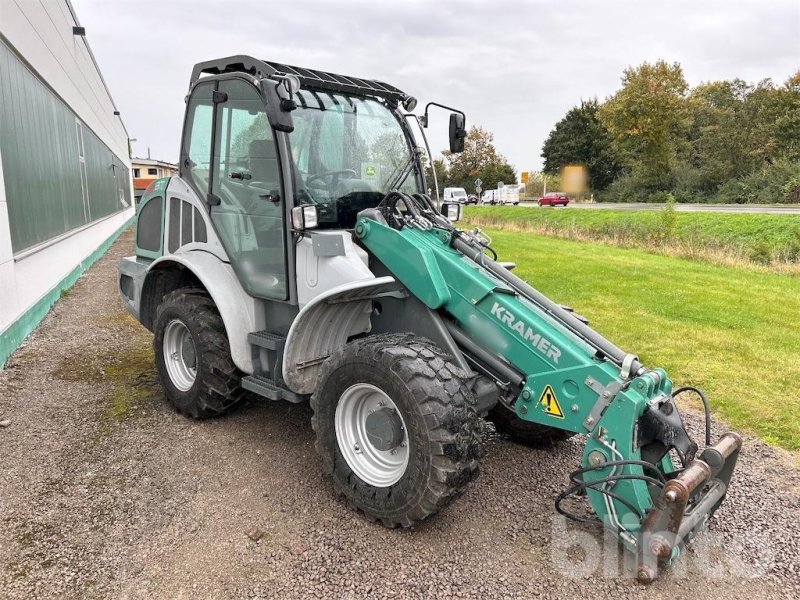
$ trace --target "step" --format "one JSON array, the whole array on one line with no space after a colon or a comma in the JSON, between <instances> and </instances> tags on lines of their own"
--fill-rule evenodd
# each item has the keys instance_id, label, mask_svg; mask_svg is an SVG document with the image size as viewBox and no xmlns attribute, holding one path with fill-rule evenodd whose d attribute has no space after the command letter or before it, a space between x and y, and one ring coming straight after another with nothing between
<instances>
[{"instance_id":1,"label":"step","mask_svg":"<svg viewBox=\"0 0 800 600\"><path fill-rule=\"evenodd\" d=\"M282 351L286 340L285 335L275 333L264 330L265 331L252 332L248 334L248 341L252 344L267 349L279 351Z\"/></svg>"},{"instance_id":2,"label":"step","mask_svg":"<svg viewBox=\"0 0 800 600\"><path fill-rule=\"evenodd\" d=\"M294 403L300 403L305 401L305 398L289 390L279 386L271 379L263 375L252 375L242 378L241 384L243 388L270 400L279 401L283 400Z\"/></svg>"}]
</instances>

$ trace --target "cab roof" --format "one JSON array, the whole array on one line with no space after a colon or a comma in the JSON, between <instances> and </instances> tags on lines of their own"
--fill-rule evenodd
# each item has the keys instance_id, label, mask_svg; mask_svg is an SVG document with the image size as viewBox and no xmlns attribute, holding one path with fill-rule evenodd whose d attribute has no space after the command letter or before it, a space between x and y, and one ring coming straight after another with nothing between
<instances>
[{"instance_id":1,"label":"cab roof","mask_svg":"<svg viewBox=\"0 0 800 600\"><path fill-rule=\"evenodd\" d=\"M260 78L280 74L285 74L297 76L303 88L384 98L394 104L401 103L410 96L397 88L383 82L342 75L311 69L291 66L276 62L260 60L246 55L238 55L199 63L193 67L190 83L190 88L198 81L203 74L218 75L217 74L243 72Z\"/></svg>"}]
</instances>

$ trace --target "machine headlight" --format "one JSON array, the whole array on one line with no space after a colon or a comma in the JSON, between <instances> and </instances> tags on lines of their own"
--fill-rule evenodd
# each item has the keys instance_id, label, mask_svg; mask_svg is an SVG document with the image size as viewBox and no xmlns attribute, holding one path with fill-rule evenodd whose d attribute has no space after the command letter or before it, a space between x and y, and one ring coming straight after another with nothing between
<instances>
[{"instance_id":1,"label":"machine headlight","mask_svg":"<svg viewBox=\"0 0 800 600\"><path fill-rule=\"evenodd\" d=\"M295 207L293 207L291 212L292 222L292 226L294 230L299 231L316 228L319 222L317 205L308 204Z\"/></svg>"}]
</instances>

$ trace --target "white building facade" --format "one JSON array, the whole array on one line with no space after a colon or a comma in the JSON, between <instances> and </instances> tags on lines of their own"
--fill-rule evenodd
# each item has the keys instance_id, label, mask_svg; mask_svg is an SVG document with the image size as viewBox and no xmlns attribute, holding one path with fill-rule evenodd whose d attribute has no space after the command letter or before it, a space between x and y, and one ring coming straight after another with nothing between
<instances>
[{"instance_id":1,"label":"white building facade","mask_svg":"<svg viewBox=\"0 0 800 600\"><path fill-rule=\"evenodd\" d=\"M98 259L134 216L131 185L128 135L96 63L70 0L0 0L0 367L51 308L63 290L68 289L86 268Z\"/></svg>"}]
</instances>

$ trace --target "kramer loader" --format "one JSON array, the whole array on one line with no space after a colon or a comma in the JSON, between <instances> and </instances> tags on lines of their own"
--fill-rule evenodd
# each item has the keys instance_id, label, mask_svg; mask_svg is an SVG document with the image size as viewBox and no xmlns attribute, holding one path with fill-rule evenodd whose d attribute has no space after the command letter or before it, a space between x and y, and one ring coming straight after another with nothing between
<instances>
[{"instance_id":1,"label":"kramer loader","mask_svg":"<svg viewBox=\"0 0 800 600\"><path fill-rule=\"evenodd\" d=\"M587 438L580 468L569 475L569 486L556 500L556 510L579 521L592 521L611 531L626 549L637 555L637 579L649 583L704 526L725 498L742 441L736 433L726 433L712 446L706 398L695 388L676 389L662 368L650 368L594 331L579 314L552 301L512 272L514 264L500 262L484 232L459 230L460 205L435 202L426 192L425 167L432 160L425 133L431 108L449 110L449 150L464 150L465 114L431 101L418 116L415 98L386 83L259 60L246 55L198 63L191 74L177 177L159 179L148 187L137 209L135 255L120 261L118 280L122 303L154 336L156 367L168 400L186 416L201 419L225 414L245 398L311 403L317 451L338 492L368 518L389 527L413 527L460 496L477 473L484 417L516 441L547 445L579 433ZM706 408L706 436L701 447L689 437L674 399L683 390L698 393ZM569 512L562 504L570 496L585 496L595 514L590 517Z\"/></svg>"}]
</instances>

